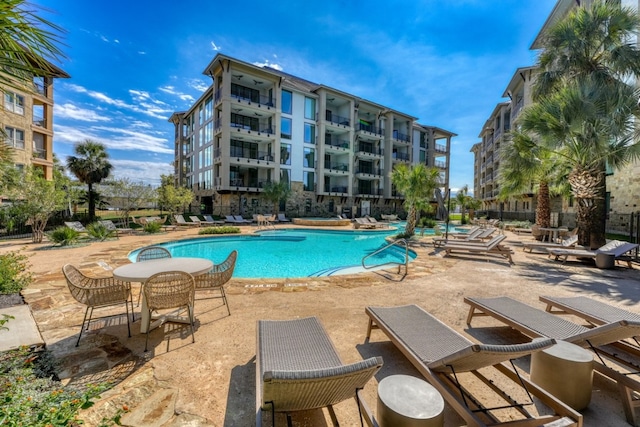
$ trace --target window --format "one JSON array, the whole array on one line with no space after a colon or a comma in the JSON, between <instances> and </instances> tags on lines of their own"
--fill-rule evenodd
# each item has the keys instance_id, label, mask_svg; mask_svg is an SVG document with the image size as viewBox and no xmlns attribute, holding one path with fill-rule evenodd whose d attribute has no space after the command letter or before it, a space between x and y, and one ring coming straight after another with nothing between
<instances>
[{"instance_id":1,"label":"window","mask_svg":"<svg viewBox=\"0 0 640 427\"><path fill-rule=\"evenodd\" d=\"M205 101L205 120L209 120L212 118L213 114L213 99L214 98L210 97Z\"/></svg>"},{"instance_id":2,"label":"window","mask_svg":"<svg viewBox=\"0 0 640 427\"><path fill-rule=\"evenodd\" d=\"M311 98L305 97L305 109L304 116L306 119L310 119L315 120L315 99Z\"/></svg>"},{"instance_id":3,"label":"window","mask_svg":"<svg viewBox=\"0 0 640 427\"><path fill-rule=\"evenodd\" d=\"M204 122L204 105L201 104L199 107L199 115L198 122L201 126Z\"/></svg>"},{"instance_id":4,"label":"window","mask_svg":"<svg viewBox=\"0 0 640 427\"><path fill-rule=\"evenodd\" d=\"M290 171L287 169L281 169L280 174L280 182L281 182L285 183L290 189Z\"/></svg>"},{"instance_id":5,"label":"window","mask_svg":"<svg viewBox=\"0 0 640 427\"><path fill-rule=\"evenodd\" d=\"M424 164L428 164L426 162L426 152L422 150L420 150L419 157L419 162Z\"/></svg>"},{"instance_id":6,"label":"window","mask_svg":"<svg viewBox=\"0 0 640 427\"><path fill-rule=\"evenodd\" d=\"M245 100L249 102L253 102L260 103L260 93L257 89L250 88L233 83L231 85L231 95L234 97Z\"/></svg>"},{"instance_id":7,"label":"window","mask_svg":"<svg viewBox=\"0 0 640 427\"><path fill-rule=\"evenodd\" d=\"M312 148L304 148L304 153L303 166L305 167L314 168L315 166L315 150Z\"/></svg>"},{"instance_id":8,"label":"window","mask_svg":"<svg viewBox=\"0 0 640 427\"><path fill-rule=\"evenodd\" d=\"M6 134L6 138L5 142L10 146L21 149L25 149L24 130L22 130L10 127L6 127L5 130Z\"/></svg>"},{"instance_id":9,"label":"window","mask_svg":"<svg viewBox=\"0 0 640 427\"><path fill-rule=\"evenodd\" d=\"M292 92L284 90L282 92L282 108L281 106L282 113L289 114L293 113L292 112Z\"/></svg>"},{"instance_id":10,"label":"window","mask_svg":"<svg viewBox=\"0 0 640 427\"><path fill-rule=\"evenodd\" d=\"M280 164L285 165L291 165L291 145L289 144L281 144L280 159Z\"/></svg>"},{"instance_id":11,"label":"window","mask_svg":"<svg viewBox=\"0 0 640 427\"><path fill-rule=\"evenodd\" d=\"M315 125L309 123L305 123L304 126L304 142L306 143L315 144Z\"/></svg>"},{"instance_id":12,"label":"window","mask_svg":"<svg viewBox=\"0 0 640 427\"><path fill-rule=\"evenodd\" d=\"M231 113L231 126L247 130L259 131L259 121L257 118L244 116L236 113Z\"/></svg>"},{"instance_id":13,"label":"window","mask_svg":"<svg viewBox=\"0 0 640 427\"><path fill-rule=\"evenodd\" d=\"M292 123L291 119L282 117L281 120L281 138L290 139L292 138Z\"/></svg>"},{"instance_id":14,"label":"window","mask_svg":"<svg viewBox=\"0 0 640 427\"><path fill-rule=\"evenodd\" d=\"M10 93L8 91L5 95L5 110L13 112L17 114L24 115L24 97L15 93Z\"/></svg>"},{"instance_id":15,"label":"window","mask_svg":"<svg viewBox=\"0 0 640 427\"><path fill-rule=\"evenodd\" d=\"M303 174L304 191L315 191L315 176L314 172L310 172L304 171Z\"/></svg>"}]
</instances>

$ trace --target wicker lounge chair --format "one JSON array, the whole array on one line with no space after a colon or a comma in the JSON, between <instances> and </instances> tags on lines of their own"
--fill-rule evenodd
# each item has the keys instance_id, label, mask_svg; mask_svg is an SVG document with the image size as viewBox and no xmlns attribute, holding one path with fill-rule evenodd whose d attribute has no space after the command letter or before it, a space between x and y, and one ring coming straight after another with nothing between
<instances>
[{"instance_id":1,"label":"wicker lounge chair","mask_svg":"<svg viewBox=\"0 0 640 427\"><path fill-rule=\"evenodd\" d=\"M99 223L103 225L107 230L114 233L118 236L122 233L130 234L134 233L132 228L121 227L117 227L111 220L100 220Z\"/></svg>"},{"instance_id":2,"label":"wicker lounge chair","mask_svg":"<svg viewBox=\"0 0 640 427\"><path fill-rule=\"evenodd\" d=\"M179 226L198 227L200 226L199 223L189 222L184 219L183 215L177 214L179 215L174 215L175 223L175 224Z\"/></svg>"},{"instance_id":3,"label":"wicker lounge chair","mask_svg":"<svg viewBox=\"0 0 640 427\"><path fill-rule=\"evenodd\" d=\"M639 245L635 243L631 243L617 240L613 240L595 250L565 249L552 249L548 250L549 254L555 256L555 260L561 260L564 264L569 257L584 258L596 258L600 253L609 254L613 254L617 261L622 260L627 262L629 268L633 268L631 263L632 259L631 257L625 256L625 254L639 247Z\"/></svg>"},{"instance_id":4,"label":"wicker lounge chair","mask_svg":"<svg viewBox=\"0 0 640 427\"><path fill-rule=\"evenodd\" d=\"M571 314L583 319L594 325L602 325L608 323L614 323L623 320L631 320L640 322L640 314L631 312L584 296L564 297L540 296L540 301L547 304L546 311L555 314Z\"/></svg>"},{"instance_id":5,"label":"wicker lounge chair","mask_svg":"<svg viewBox=\"0 0 640 427\"><path fill-rule=\"evenodd\" d=\"M129 304L131 304L131 313L133 317L133 305L131 291L130 287L128 283L116 280L112 277L106 278L94 278L86 276L79 270L71 264L66 264L62 269L64 275L71 294L76 301L87 306L85 312L79 335L76 343L76 347L78 346L86 323L86 328L88 329L95 308L99 308L123 304L125 305L128 332L128 336L131 337L129 316Z\"/></svg>"},{"instance_id":6,"label":"wicker lounge chair","mask_svg":"<svg viewBox=\"0 0 640 427\"><path fill-rule=\"evenodd\" d=\"M578 237L576 234L565 239L561 243L543 242L527 242L523 244L523 251L529 250L530 254L534 250L538 250L547 253L551 249L567 249L572 247L576 245L578 241Z\"/></svg>"},{"instance_id":7,"label":"wicker lounge chair","mask_svg":"<svg viewBox=\"0 0 640 427\"><path fill-rule=\"evenodd\" d=\"M347 365L343 364L334 346L319 320L315 317L294 320L258 320L257 327L256 371L256 426L262 426L262 412L268 410L272 412L272 420L271 425L275 425L275 412L286 413L300 411L327 407L335 420L332 405L355 397L369 426L373 417L366 404L359 397L360 391L382 366L382 358L374 357Z\"/></svg>"},{"instance_id":8,"label":"wicker lounge chair","mask_svg":"<svg viewBox=\"0 0 640 427\"><path fill-rule=\"evenodd\" d=\"M485 243L454 241L447 241L442 247L445 251L445 256L455 253L462 253L486 255L489 254L497 254L506 258L510 264L514 264L511 256L513 252L511 248L500 244L501 242L506 239L506 235L499 235L494 237L489 241Z\"/></svg>"},{"instance_id":9,"label":"wicker lounge chair","mask_svg":"<svg viewBox=\"0 0 640 427\"><path fill-rule=\"evenodd\" d=\"M223 305L226 305L228 313L230 316L230 311L225 291L224 286L232 277L237 258L237 251L233 250L229 255L222 263L214 265L211 271L195 277L195 284L196 292L201 291L219 290Z\"/></svg>"},{"instance_id":10,"label":"wicker lounge chair","mask_svg":"<svg viewBox=\"0 0 640 427\"><path fill-rule=\"evenodd\" d=\"M638 420L633 409L639 407L640 403L634 395L640 391L640 382L628 374L637 372L637 367L640 360L640 350L637 345L631 345L622 340L640 335L640 321L622 320L591 328L576 324L565 319L535 308L508 297L484 298L467 298L463 300L471 306L466 323L470 325L472 318L476 316L490 316L504 323L530 337L546 337L566 341L590 349L595 353L594 362L594 369L617 383L627 421L635 426Z\"/></svg>"},{"instance_id":11,"label":"wicker lounge chair","mask_svg":"<svg viewBox=\"0 0 640 427\"><path fill-rule=\"evenodd\" d=\"M555 421L560 425L582 425L581 415L520 375L512 363L512 370L503 363L549 347L556 342L551 339L516 345L493 345L475 344L416 305L408 305L397 307L367 307L365 311L369 317L367 341L370 337L372 329L377 328L384 332L389 338L417 369L440 393L452 408L471 426L484 426L504 423L513 426L551 425ZM510 379L516 386L523 387L547 406L553 415L542 415L534 419L528 412L525 404L516 402L499 389L499 382L493 382L495 371ZM493 392L501 400L495 408L486 408L470 395L466 387L458 382L466 376L460 374L469 371L485 384L492 384L486 389ZM498 416L501 411L510 408L516 408L526 419L514 420L505 414L501 420ZM495 368L490 374L482 368ZM492 379L485 377L488 373Z\"/></svg>"}]
</instances>

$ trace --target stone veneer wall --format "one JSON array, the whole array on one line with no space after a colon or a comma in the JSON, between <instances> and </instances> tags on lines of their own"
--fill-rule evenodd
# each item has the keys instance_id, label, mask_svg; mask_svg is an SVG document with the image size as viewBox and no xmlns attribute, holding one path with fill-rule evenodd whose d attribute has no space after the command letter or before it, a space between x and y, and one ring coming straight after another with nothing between
<instances>
[{"instance_id":1,"label":"stone veneer wall","mask_svg":"<svg viewBox=\"0 0 640 427\"><path fill-rule=\"evenodd\" d=\"M610 192L610 206L609 215L607 226L608 231L622 232L626 233L629 229L629 220L631 212L640 212L640 162L635 162L607 177L607 191Z\"/></svg>"}]
</instances>

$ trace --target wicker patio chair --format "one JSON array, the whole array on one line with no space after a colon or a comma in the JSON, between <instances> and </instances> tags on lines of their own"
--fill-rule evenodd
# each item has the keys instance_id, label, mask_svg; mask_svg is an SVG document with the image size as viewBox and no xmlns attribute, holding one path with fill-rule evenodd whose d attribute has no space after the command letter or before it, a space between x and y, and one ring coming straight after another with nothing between
<instances>
[{"instance_id":1,"label":"wicker patio chair","mask_svg":"<svg viewBox=\"0 0 640 427\"><path fill-rule=\"evenodd\" d=\"M156 259L171 258L171 254L166 248L159 246L151 246L142 249L136 256L136 262L146 261Z\"/></svg>"},{"instance_id":2,"label":"wicker patio chair","mask_svg":"<svg viewBox=\"0 0 640 427\"><path fill-rule=\"evenodd\" d=\"M149 313L149 319L151 319L152 314L160 310L177 309L186 309L187 313L187 319L191 328L192 342L195 343L193 316L195 285L194 277L188 273L179 271L171 271L156 274L152 276L144 283L143 288L144 295ZM164 315L161 319L161 323L186 323L184 317L178 317L174 315ZM148 349L148 345L149 333L151 328L147 326L147 331L145 343L145 353ZM169 338L167 341L167 352L169 349Z\"/></svg>"},{"instance_id":3,"label":"wicker patio chair","mask_svg":"<svg viewBox=\"0 0 640 427\"><path fill-rule=\"evenodd\" d=\"M129 315L129 302L131 305L131 313L133 316L133 305L130 285L126 282L118 281L112 277L104 278L93 278L87 276L71 264L65 264L62 269L64 275L71 294L76 301L87 306L85 312L80 331L76 344L78 347L86 322L86 328L88 329L95 308L99 308L123 304L125 305L128 331L128 336L131 337Z\"/></svg>"},{"instance_id":4,"label":"wicker patio chair","mask_svg":"<svg viewBox=\"0 0 640 427\"><path fill-rule=\"evenodd\" d=\"M390 340L408 359L433 387L437 389L450 406L471 426L505 425L514 426L548 425L581 426L583 416L519 374L513 363L510 368L504 363L549 347L555 344L555 340L549 339L528 343L512 345L475 344L415 304L395 307L366 307L365 311L369 318L366 342L370 339L372 329L378 329L385 333ZM505 400L505 393L500 386L508 380L509 387L515 386L534 396L547 407L547 411L536 415L524 409L534 401L528 403L517 401L511 397ZM471 388L461 384L470 377L462 373L470 373L489 386L485 389L473 389L483 395L481 402L470 393ZM508 408L519 410L524 416L520 419L513 419ZM498 404L493 407L484 406L493 400ZM489 399L489 391L494 393L495 399ZM505 414L502 418L498 416L501 412Z\"/></svg>"},{"instance_id":5,"label":"wicker patio chair","mask_svg":"<svg viewBox=\"0 0 640 427\"><path fill-rule=\"evenodd\" d=\"M228 315L230 315L230 310L224 286L232 277L237 258L237 251L233 250L223 262L219 264L215 264L209 272L195 277L195 287L196 291L204 291L219 290L223 303L227 307Z\"/></svg>"},{"instance_id":6,"label":"wicker patio chair","mask_svg":"<svg viewBox=\"0 0 640 427\"><path fill-rule=\"evenodd\" d=\"M640 349L636 343L629 343L625 340L640 335L640 321L626 319L608 323L591 328L574 323L559 316L535 308L509 297L477 298L466 297L464 300L470 307L466 323L470 325L472 318L476 316L490 316L532 338L545 337L561 340L586 348L594 352L594 369L617 383L627 421L633 425L638 425L639 420L634 410L640 406L640 401L635 397L640 391L640 381L635 378L640 362Z\"/></svg>"},{"instance_id":7,"label":"wicker patio chair","mask_svg":"<svg viewBox=\"0 0 640 427\"><path fill-rule=\"evenodd\" d=\"M294 320L259 320L257 324L256 379L256 423L258 427L262 425L262 410L271 410L272 416L271 426L275 425L275 412L286 413L289 420L289 412L308 410L327 407L334 419L333 405L354 397L369 426L373 416L364 401L359 398L360 391L382 366L382 358L374 357L347 365L343 364L333 344L317 317L311 317Z\"/></svg>"}]
</instances>

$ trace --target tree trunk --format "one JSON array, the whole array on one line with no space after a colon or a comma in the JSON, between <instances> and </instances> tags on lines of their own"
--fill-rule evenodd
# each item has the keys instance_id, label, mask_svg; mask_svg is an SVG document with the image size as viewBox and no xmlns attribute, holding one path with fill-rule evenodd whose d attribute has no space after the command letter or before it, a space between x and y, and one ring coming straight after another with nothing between
<instances>
[{"instance_id":1,"label":"tree trunk","mask_svg":"<svg viewBox=\"0 0 640 427\"><path fill-rule=\"evenodd\" d=\"M536 224L541 227L545 228L550 227L550 201L549 186L547 182L541 181L539 184L539 188L537 197L536 216Z\"/></svg>"},{"instance_id":2,"label":"tree trunk","mask_svg":"<svg viewBox=\"0 0 640 427\"><path fill-rule=\"evenodd\" d=\"M414 235L415 234L416 214L416 210L414 206L413 205L409 207L405 229L405 233L404 233L406 237L410 237Z\"/></svg>"},{"instance_id":3,"label":"tree trunk","mask_svg":"<svg viewBox=\"0 0 640 427\"><path fill-rule=\"evenodd\" d=\"M569 175L568 179L573 193L576 198L578 206L576 216L578 231L578 244L593 249L600 247L605 243L606 208L605 201L606 190L605 173L605 169L603 165L599 170L588 169L575 169Z\"/></svg>"},{"instance_id":4,"label":"tree trunk","mask_svg":"<svg viewBox=\"0 0 640 427\"><path fill-rule=\"evenodd\" d=\"M95 201L92 187L93 188L91 183L88 183L88 210L89 222L93 222L95 217Z\"/></svg>"}]
</instances>

